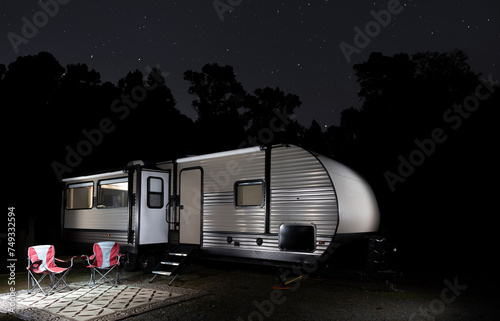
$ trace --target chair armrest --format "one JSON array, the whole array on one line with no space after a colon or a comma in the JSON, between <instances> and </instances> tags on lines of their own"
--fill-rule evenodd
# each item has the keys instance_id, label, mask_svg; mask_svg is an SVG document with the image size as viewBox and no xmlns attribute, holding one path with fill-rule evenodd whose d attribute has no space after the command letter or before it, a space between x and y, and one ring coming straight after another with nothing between
<instances>
[{"instance_id":1,"label":"chair armrest","mask_svg":"<svg viewBox=\"0 0 500 321\"><path fill-rule=\"evenodd\" d=\"M91 255L90 257L86 255L81 255L83 265L84 263L85 265L85 260L86 260L88 265L91 265L91 261L95 258L95 255Z\"/></svg>"},{"instance_id":2,"label":"chair armrest","mask_svg":"<svg viewBox=\"0 0 500 321\"><path fill-rule=\"evenodd\" d=\"M118 253L117 256L118 264L119 266L121 262L120 262L121 260L126 258L126 254L124 254Z\"/></svg>"},{"instance_id":3,"label":"chair armrest","mask_svg":"<svg viewBox=\"0 0 500 321\"><path fill-rule=\"evenodd\" d=\"M43 261L43 260L40 259L40 260L35 261L30 264L27 268L27 270L33 271L33 270L38 268Z\"/></svg>"},{"instance_id":4,"label":"chair armrest","mask_svg":"<svg viewBox=\"0 0 500 321\"><path fill-rule=\"evenodd\" d=\"M65 260L63 260L56 258L53 259L59 262L68 263L66 262L71 262L70 266L71 268L73 264L73 260L78 256L75 256L71 257L72 258Z\"/></svg>"}]
</instances>

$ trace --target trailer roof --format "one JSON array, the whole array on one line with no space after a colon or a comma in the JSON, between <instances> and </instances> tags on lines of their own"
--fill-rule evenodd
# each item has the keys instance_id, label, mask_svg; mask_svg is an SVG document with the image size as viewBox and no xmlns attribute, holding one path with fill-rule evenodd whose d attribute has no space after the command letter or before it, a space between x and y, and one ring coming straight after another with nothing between
<instances>
[{"instance_id":1,"label":"trailer roof","mask_svg":"<svg viewBox=\"0 0 500 321\"><path fill-rule=\"evenodd\" d=\"M210 154L189 157L177 159L177 163L183 163L192 161L196 161L209 159L227 156L237 155L260 151L261 147L256 146L258 147L252 147L234 150L214 153Z\"/></svg>"},{"instance_id":2,"label":"trailer roof","mask_svg":"<svg viewBox=\"0 0 500 321\"><path fill-rule=\"evenodd\" d=\"M69 182L76 181L99 178L103 177L107 177L111 175L116 175L123 174L124 172L122 169L121 171L117 171L101 173L92 175L82 176L67 178L61 180L64 182Z\"/></svg>"}]
</instances>

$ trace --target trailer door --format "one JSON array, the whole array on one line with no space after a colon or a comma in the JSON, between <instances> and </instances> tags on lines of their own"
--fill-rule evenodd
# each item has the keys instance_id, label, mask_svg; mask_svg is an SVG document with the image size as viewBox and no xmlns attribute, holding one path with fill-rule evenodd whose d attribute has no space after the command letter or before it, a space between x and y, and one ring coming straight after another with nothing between
<instances>
[{"instance_id":1,"label":"trailer door","mask_svg":"<svg viewBox=\"0 0 500 321\"><path fill-rule=\"evenodd\" d=\"M168 243L168 237L169 225L166 220L166 208L168 203L169 191L169 184L170 174L166 172L142 170L141 179L140 210L140 244L147 244Z\"/></svg>"},{"instance_id":2,"label":"trailer door","mask_svg":"<svg viewBox=\"0 0 500 321\"><path fill-rule=\"evenodd\" d=\"M191 169L185 169L180 172L180 230L179 235L181 244L201 244L201 223L202 203L201 199L202 181L202 172L201 168L193 168Z\"/></svg>"}]
</instances>

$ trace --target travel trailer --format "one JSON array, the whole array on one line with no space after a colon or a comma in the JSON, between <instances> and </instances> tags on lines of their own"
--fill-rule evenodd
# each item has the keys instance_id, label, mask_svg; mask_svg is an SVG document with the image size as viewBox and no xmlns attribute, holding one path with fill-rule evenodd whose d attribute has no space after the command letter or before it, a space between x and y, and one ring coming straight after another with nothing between
<instances>
[{"instance_id":1,"label":"travel trailer","mask_svg":"<svg viewBox=\"0 0 500 321\"><path fill-rule=\"evenodd\" d=\"M169 252L181 255L194 248L200 254L214 257L241 258L264 261L296 263L312 263L322 255L341 244L377 232L379 225L379 209L373 192L367 182L351 169L331 159L293 145L256 147L183 158L151 165L140 161L131 162L122 170L63 179L64 193L62 211L62 236L65 243L86 246L102 240L118 242L127 256L126 269L140 268L149 273L161 262L161 256Z\"/></svg>"}]
</instances>

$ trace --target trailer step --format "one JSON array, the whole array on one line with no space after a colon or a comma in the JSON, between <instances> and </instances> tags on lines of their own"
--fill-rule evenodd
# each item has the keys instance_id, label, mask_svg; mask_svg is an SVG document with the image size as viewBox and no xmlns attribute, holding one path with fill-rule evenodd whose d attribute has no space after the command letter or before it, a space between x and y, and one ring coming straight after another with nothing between
<instances>
[{"instance_id":1,"label":"trailer step","mask_svg":"<svg viewBox=\"0 0 500 321\"><path fill-rule=\"evenodd\" d=\"M171 272L163 271L152 271L153 274L162 275L170 276L171 274Z\"/></svg>"},{"instance_id":2,"label":"trailer step","mask_svg":"<svg viewBox=\"0 0 500 321\"><path fill-rule=\"evenodd\" d=\"M173 276L168 285L171 285L173 282L182 271L191 261L197 254L197 250L190 250L189 253L176 252L168 253L165 256L166 260L162 260L154 269L152 272L154 275L148 283L152 283L153 281L158 275Z\"/></svg>"},{"instance_id":3,"label":"trailer step","mask_svg":"<svg viewBox=\"0 0 500 321\"><path fill-rule=\"evenodd\" d=\"M169 253L169 255L174 256L188 256L188 254L186 253Z\"/></svg>"}]
</instances>

